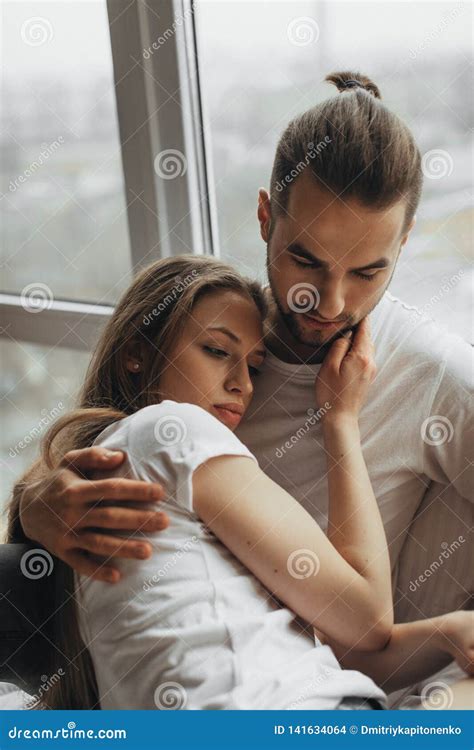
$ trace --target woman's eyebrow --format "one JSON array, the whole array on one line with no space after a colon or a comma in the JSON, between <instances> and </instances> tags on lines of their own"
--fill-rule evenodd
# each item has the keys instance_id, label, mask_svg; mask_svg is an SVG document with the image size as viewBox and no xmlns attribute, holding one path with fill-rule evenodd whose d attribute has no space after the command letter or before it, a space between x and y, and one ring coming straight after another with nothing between
<instances>
[{"instance_id":1,"label":"woman's eyebrow","mask_svg":"<svg viewBox=\"0 0 474 750\"><path fill-rule=\"evenodd\" d=\"M211 331L218 331L223 333L229 337L233 341L240 344L242 340L235 334L225 326L212 326L205 329ZM264 357L266 356L266 349L260 349L251 353L259 356Z\"/></svg>"}]
</instances>

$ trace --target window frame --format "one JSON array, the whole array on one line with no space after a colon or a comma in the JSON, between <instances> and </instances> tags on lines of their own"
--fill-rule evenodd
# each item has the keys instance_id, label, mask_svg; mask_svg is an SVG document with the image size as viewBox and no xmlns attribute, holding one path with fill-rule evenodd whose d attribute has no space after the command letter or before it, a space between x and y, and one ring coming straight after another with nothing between
<instances>
[{"instance_id":1,"label":"window frame","mask_svg":"<svg viewBox=\"0 0 474 750\"><path fill-rule=\"evenodd\" d=\"M173 0L160 4L159 14L144 0L104 0L107 4L115 91L131 253L132 274L157 258L192 253L219 255L216 209L212 189L211 151L204 125L205 117L200 87L193 0ZM100 329L113 313L113 306L66 300L53 300L37 314L28 309L20 294L0 293L0 335L11 340L86 350L94 346ZM154 160L158 154L169 149L180 152L185 156L186 170L176 178L161 178L154 170Z\"/></svg>"}]
</instances>

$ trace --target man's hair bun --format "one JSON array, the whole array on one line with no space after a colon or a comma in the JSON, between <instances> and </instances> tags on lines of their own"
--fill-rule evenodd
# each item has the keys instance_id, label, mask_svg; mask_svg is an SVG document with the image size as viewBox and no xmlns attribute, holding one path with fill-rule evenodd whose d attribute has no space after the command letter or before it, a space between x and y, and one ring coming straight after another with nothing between
<instances>
[{"instance_id":1,"label":"man's hair bun","mask_svg":"<svg viewBox=\"0 0 474 750\"><path fill-rule=\"evenodd\" d=\"M325 80L335 85L340 92L351 91L356 90L360 88L370 93L376 98L381 99L381 95L378 87L370 78L357 72L348 71L329 73L325 78Z\"/></svg>"}]
</instances>

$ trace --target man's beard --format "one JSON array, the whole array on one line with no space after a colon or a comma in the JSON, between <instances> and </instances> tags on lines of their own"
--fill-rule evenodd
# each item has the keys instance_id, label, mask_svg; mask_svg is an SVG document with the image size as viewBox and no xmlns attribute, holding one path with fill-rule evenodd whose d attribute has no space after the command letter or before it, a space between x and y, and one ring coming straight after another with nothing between
<instances>
[{"instance_id":1,"label":"man's beard","mask_svg":"<svg viewBox=\"0 0 474 750\"><path fill-rule=\"evenodd\" d=\"M362 318L358 318L353 315L348 316L344 321L343 326L328 338L324 338L324 331L312 331L304 330L302 325L299 324L298 317L303 314L285 310L281 301L278 296L276 287L274 285L268 264L268 254L267 257L267 275L273 300L276 305L281 320L295 340L300 344L308 348L308 360L317 355L318 360L325 357L335 340L339 338L346 332L355 328ZM382 298L386 288L385 288L366 314L370 314Z\"/></svg>"},{"instance_id":2,"label":"man's beard","mask_svg":"<svg viewBox=\"0 0 474 750\"><path fill-rule=\"evenodd\" d=\"M359 321L352 317L348 318L341 327L329 337L325 336L324 331L312 331L305 329L299 321L300 313L289 311L285 311L270 282L273 296L281 319L295 340L300 344L308 348L310 357L314 354L325 355L329 350L334 341L341 337L344 333L355 327Z\"/></svg>"}]
</instances>

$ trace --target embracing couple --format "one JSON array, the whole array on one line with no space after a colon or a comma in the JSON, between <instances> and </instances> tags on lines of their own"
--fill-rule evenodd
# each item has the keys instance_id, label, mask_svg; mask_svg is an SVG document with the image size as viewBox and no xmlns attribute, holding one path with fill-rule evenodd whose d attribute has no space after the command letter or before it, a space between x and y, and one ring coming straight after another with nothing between
<instances>
[{"instance_id":1,"label":"embracing couple","mask_svg":"<svg viewBox=\"0 0 474 750\"><path fill-rule=\"evenodd\" d=\"M460 511L469 517L469 453L473 428L469 400L469 346L387 292L396 263L413 227L422 187L421 157L408 127L381 102L377 85L358 73L342 72L326 77L340 92L289 123L277 147L270 188L259 193L258 217L267 252L268 287L264 289L214 258L191 255L159 260L141 271L121 298L95 349L76 410L55 422L43 442L41 458L16 486L10 511L9 540L32 539L57 556L56 656L65 673L43 699L49 708L160 709L386 709L388 693L415 685L456 660L465 677L449 688L452 708L471 701L474 646L473 613L467 610L472 583L468 543L453 553L455 577L464 597L461 602L455 586L433 587L438 615L410 600L410 623L392 590L402 562L416 579L438 553L441 540L468 533ZM431 481L452 489L461 502L453 513L445 497L431 504L433 526L415 551L406 545L412 523ZM439 422L454 429L448 440L434 439L431 430Z\"/></svg>"}]
</instances>

